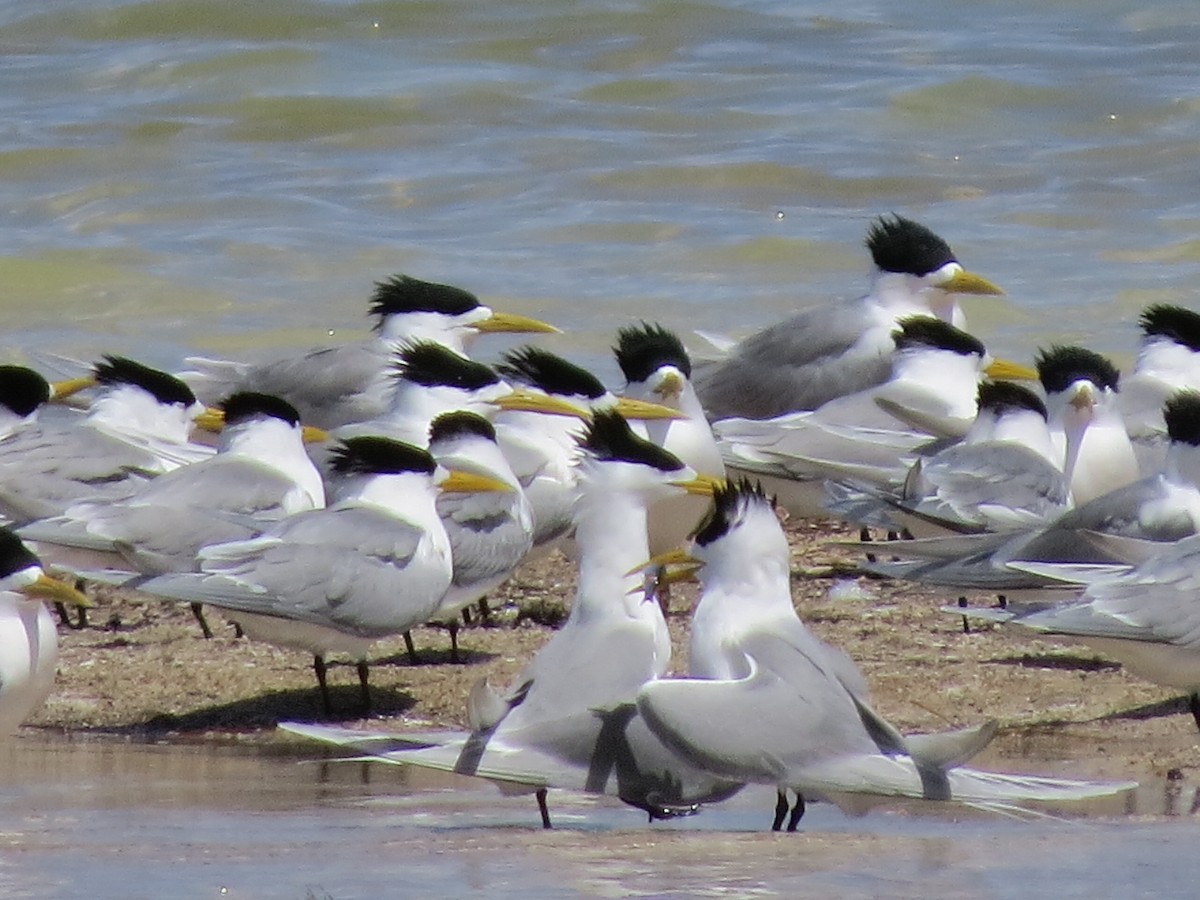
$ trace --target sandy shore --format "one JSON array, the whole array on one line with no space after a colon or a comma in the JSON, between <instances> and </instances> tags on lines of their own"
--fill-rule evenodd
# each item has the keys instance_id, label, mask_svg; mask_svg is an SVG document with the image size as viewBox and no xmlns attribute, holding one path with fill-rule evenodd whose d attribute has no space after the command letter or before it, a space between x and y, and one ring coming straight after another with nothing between
<instances>
[{"instance_id":1,"label":"sandy shore","mask_svg":"<svg viewBox=\"0 0 1200 900\"><path fill-rule=\"evenodd\" d=\"M1171 776L1200 781L1200 735L1181 697L1136 679L1088 648L1034 639L1015 630L985 627L964 635L961 619L938 610L958 595L854 574L858 550L830 545L852 535L834 522L792 522L794 600L802 618L822 637L848 651L869 678L876 708L904 731L927 731L998 719L1003 727L991 755L1052 762L1066 772L1112 777ZM61 629L60 677L52 697L27 728L174 741L270 739L281 720L324 720L308 657L239 638L214 616L215 638L205 641L186 606L98 590L86 629ZM374 706L370 727L409 728L462 725L468 688L483 675L502 686L552 633L548 623L563 615L574 589L574 567L559 556L525 567L491 600L495 613L490 624L475 623L461 631L462 664L449 663L447 632L427 627L414 633L421 663L410 665L400 639L379 644L370 670ZM353 665L331 665L330 680L339 720L358 721L358 683ZM693 593L687 587L675 590L670 621L676 640L676 667L686 667L686 636ZM990 603L991 597L973 594L973 602Z\"/></svg>"}]
</instances>

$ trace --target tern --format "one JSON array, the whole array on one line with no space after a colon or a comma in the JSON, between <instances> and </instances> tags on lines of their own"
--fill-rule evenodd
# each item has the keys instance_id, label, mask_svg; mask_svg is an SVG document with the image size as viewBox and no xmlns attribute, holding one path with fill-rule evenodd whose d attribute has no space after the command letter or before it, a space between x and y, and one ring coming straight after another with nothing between
<instances>
[{"instance_id":1,"label":"tern","mask_svg":"<svg viewBox=\"0 0 1200 900\"><path fill-rule=\"evenodd\" d=\"M957 304L956 294L1003 294L996 285L964 269L947 243L928 228L900 215L879 217L870 227L866 242L877 270L869 294L853 302L806 310L739 342L728 358L697 367L694 383L709 418L715 420L732 417L763 419L818 407L832 399L877 385L889 378L893 331L901 318L916 315L930 316L964 328L965 320Z\"/></svg>"},{"instance_id":2,"label":"tern","mask_svg":"<svg viewBox=\"0 0 1200 900\"><path fill-rule=\"evenodd\" d=\"M661 325L643 322L638 325L620 328L613 350L626 382L621 394L632 399L659 404L678 410L685 418L655 420L633 423L635 432L669 451L699 474L716 479L724 479L725 467L711 427L690 380L692 372L691 360L678 336ZM651 554L656 555L676 547L694 531L707 509L707 497L684 495L657 500L649 509L649 537Z\"/></svg>"},{"instance_id":3,"label":"tern","mask_svg":"<svg viewBox=\"0 0 1200 900\"><path fill-rule=\"evenodd\" d=\"M533 538L532 510L519 481L497 444L495 428L484 418L472 412L458 411L439 415L430 427L429 449L437 463L446 470L475 474L506 485L509 490L472 493L440 492L436 503L437 511L446 529L452 551L453 571L451 584L431 617L433 621L447 623L451 638L451 662L458 662L457 614L471 604L480 600L509 578L531 549Z\"/></svg>"},{"instance_id":4,"label":"tern","mask_svg":"<svg viewBox=\"0 0 1200 900\"><path fill-rule=\"evenodd\" d=\"M206 545L253 537L288 515L325 506L325 494L321 476L305 449L304 442L325 440L326 434L301 425L297 410L281 398L254 392L238 392L221 403L223 422L216 455L155 477L128 498L76 501L62 515L30 523L19 532L25 539L36 541L45 559L70 570L88 569L87 576L114 584L141 575L193 571L200 550ZM193 608L206 637L213 636L197 604ZM121 571L131 566L135 573Z\"/></svg>"},{"instance_id":5,"label":"tern","mask_svg":"<svg viewBox=\"0 0 1200 900\"><path fill-rule=\"evenodd\" d=\"M332 454L332 470L339 477L325 507L291 515L256 538L207 546L198 553L199 572L162 575L136 585L149 594L215 606L242 628L248 637L310 652L325 708L330 711L325 658L332 653L346 653L357 661L363 706L369 708L366 659L372 643L383 637L400 634L430 619L451 582L452 565L449 541L436 509L436 464L427 451L385 438L360 437L344 440ZM440 472L442 490L496 490L505 488L480 478Z\"/></svg>"},{"instance_id":6,"label":"tern","mask_svg":"<svg viewBox=\"0 0 1200 900\"><path fill-rule=\"evenodd\" d=\"M781 827L788 789L798 796L787 829L794 830L808 799L833 799L841 793L910 797L985 805L1083 799L1131 789L1132 783L1109 784L985 772L961 766L995 735L995 722L946 734L903 736L871 707L862 675L846 655L817 639L797 616L791 599L789 549L773 505L759 488L743 481L717 491L711 516L696 534L692 554L673 554L650 562L700 565L701 597L695 611L690 666L705 677L655 679L640 687L636 706L653 733L684 759L720 778L774 785L781 796L773 828Z\"/></svg>"},{"instance_id":7,"label":"tern","mask_svg":"<svg viewBox=\"0 0 1200 900\"><path fill-rule=\"evenodd\" d=\"M579 585L568 620L504 691L495 691L482 681L472 692L468 712L472 732L419 738L427 745L414 749L379 750L380 741L393 745L405 737L339 732L300 726L300 734L356 748L369 758L475 775L518 790L536 791L544 827L551 826L544 793L551 787L614 794L655 818L691 813L699 803L724 799L739 788L736 782L705 776L678 759L650 734L631 703L641 685L664 674L670 662L671 643L657 599L641 589L642 578L630 569L647 559L646 506L653 498L684 490L712 493L713 481L699 477L668 452L637 437L617 413L597 413L583 438L576 526L579 555Z\"/></svg>"},{"instance_id":8,"label":"tern","mask_svg":"<svg viewBox=\"0 0 1200 900\"><path fill-rule=\"evenodd\" d=\"M0 526L0 741L12 733L20 723L42 704L51 691L57 667L58 643L56 627L43 599L87 608L93 605L86 596L72 587L45 574L37 557L10 529Z\"/></svg>"},{"instance_id":9,"label":"tern","mask_svg":"<svg viewBox=\"0 0 1200 900\"><path fill-rule=\"evenodd\" d=\"M1119 407L1139 460L1142 473L1149 476L1160 469L1166 444L1165 437L1166 429L1162 414L1163 405L1177 390L1200 389L1200 314L1179 306L1156 303L1146 308L1139 319L1142 338L1133 370L1122 379Z\"/></svg>"},{"instance_id":10,"label":"tern","mask_svg":"<svg viewBox=\"0 0 1200 900\"><path fill-rule=\"evenodd\" d=\"M85 415L45 417L0 441L0 514L19 524L61 513L69 504L83 498L127 496L152 477L212 455L212 448L189 441L194 419L205 410L182 380L124 357L107 356L94 367L93 378L98 391Z\"/></svg>"},{"instance_id":11,"label":"tern","mask_svg":"<svg viewBox=\"0 0 1200 900\"><path fill-rule=\"evenodd\" d=\"M1127 572L1092 582L1078 599L1023 613L1012 609L970 610L964 614L1027 629L1046 635L1082 643L1119 662L1132 673L1152 683L1184 691L1196 724L1200 728L1200 605L1196 601L1196 574L1200 569L1200 535L1194 535L1164 546L1159 553Z\"/></svg>"},{"instance_id":12,"label":"tern","mask_svg":"<svg viewBox=\"0 0 1200 900\"><path fill-rule=\"evenodd\" d=\"M832 400L813 411L793 413L770 419L728 418L713 424L725 462L733 470L769 479L769 486L792 515L822 515L824 499L823 480L829 478L898 486L919 449L935 438L963 437L977 414L977 387L987 372L1014 377L1034 377L1033 370L1010 363L993 361L979 340L950 324L929 317L917 316L901 319L891 336L895 349L891 359L891 376L884 382Z\"/></svg>"},{"instance_id":13,"label":"tern","mask_svg":"<svg viewBox=\"0 0 1200 900\"><path fill-rule=\"evenodd\" d=\"M304 422L328 429L377 417L385 411L390 390L389 369L391 357L403 343L425 340L436 342L464 355L476 335L493 332L540 333L558 332L553 326L526 317L492 311L470 292L454 286L427 282L403 274L376 283L370 306L374 336L368 341L317 349L299 356L256 364L190 357L186 362L194 368L182 376L209 402L239 390L255 390L283 397L297 407Z\"/></svg>"}]
</instances>

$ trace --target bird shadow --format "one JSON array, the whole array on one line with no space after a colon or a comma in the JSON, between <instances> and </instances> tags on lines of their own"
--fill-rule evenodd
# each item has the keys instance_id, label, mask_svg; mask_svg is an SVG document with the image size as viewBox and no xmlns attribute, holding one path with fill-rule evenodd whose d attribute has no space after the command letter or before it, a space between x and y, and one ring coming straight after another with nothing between
<instances>
[{"instance_id":1,"label":"bird shadow","mask_svg":"<svg viewBox=\"0 0 1200 900\"><path fill-rule=\"evenodd\" d=\"M1100 716L1096 721L1145 720L1187 714L1191 712L1188 698L1184 695L1113 712Z\"/></svg>"},{"instance_id":2,"label":"bird shadow","mask_svg":"<svg viewBox=\"0 0 1200 900\"><path fill-rule=\"evenodd\" d=\"M1038 654L1026 653L1019 656L996 657L980 661L984 663L1038 669L1048 669L1070 671L1113 671L1121 668L1120 664L1097 657L1066 654Z\"/></svg>"},{"instance_id":3,"label":"bird shadow","mask_svg":"<svg viewBox=\"0 0 1200 900\"><path fill-rule=\"evenodd\" d=\"M372 660L371 666L418 666L422 667L433 666L459 666L483 664L498 657L496 653L459 646L457 660L452 660L450 648L447 644L439 647L425 646L417 646L417 658L415 662L410 659L406 652L402 651Z\"/></svg>"},{"instance_id":4,"label":"bird shadow","mask_svg":"<svg viewBox=\"0 0 1200 900\"><path fill-rule=\"evenodd\" d=\"M204 707L181 714L161 713L125 726L76 729L97 734L119 735L136 739L150 740L167 735L184 735L219 731L231 733L257 731L274 728L282 721L323 722L354 721L364 716L359 685L330 685L329 691L332 713L325 714L317 688L300 688L271 691L227 703ZM372 684L370 716L401 716L415 706L416 700L409 692Z\"/></svg>"}]
</instances>

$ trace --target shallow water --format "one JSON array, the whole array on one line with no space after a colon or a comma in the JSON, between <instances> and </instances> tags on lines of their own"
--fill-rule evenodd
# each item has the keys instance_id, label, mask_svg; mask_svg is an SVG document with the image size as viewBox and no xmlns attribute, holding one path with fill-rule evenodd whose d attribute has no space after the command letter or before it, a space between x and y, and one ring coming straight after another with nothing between
<instances>
[{"instance_id":1,"label":"shallow water","mask_svg":"<svg viewBox=\"0 0 1200 900\"><path fill-rule=\"evenodd\" d=\"M997 352L1024 357L1049 339L1078 339L1129 358L1135 314L1150 300L1191 302L1200 268L1200 221L1195 174L1200 157L1200 11L1186 3L1055 0L1048 2L781 3L770 0L665 0L564 5L543 0L378 3L275 0L247 5L203 0L60 0L34 5L0 1L0 194L5 212L0 265L7 353L58 352L90 359L111 350L172 366L185 353L260 354L359 334L371 282L397 271L468 286L498 307L541 315L571 331L552 344L613 376L607 348L618 323L649 316L673 327L740 334L801 307L862 291L868 269L862 239L871 216L894 209L924 220L950 240L966 264L1007 287L1007 299L969 302L973 327Z\"/></svg>"},{"instance_id":2,"label":"shallow water","mask_svg":"<svg viewBox=\"0 0 1200 900\"><path fill-rule=\"evenodd\" d=\"M378 765L329 760L320 747L299 741L260 746L190 746L62 739L30 732L0 748L0 898L50 897L347 898L484 894L490 897L621 896L1055 897L1109 896L1118 884L1121 897L1190 896L1200 869L1193 852L1200 835L1195 786L1180 789L1149 777L1135 796L1098 802L1065 818L1014 821L996 814L892 805L851 818L824 804L810 806L800 834L764 833L774 792L755 788L689 819L647 826L641 814L613 801L552 792L549 799L555 830L543 832L531 796L508 797L473 780Z\"/></svg>"}]
</instances>

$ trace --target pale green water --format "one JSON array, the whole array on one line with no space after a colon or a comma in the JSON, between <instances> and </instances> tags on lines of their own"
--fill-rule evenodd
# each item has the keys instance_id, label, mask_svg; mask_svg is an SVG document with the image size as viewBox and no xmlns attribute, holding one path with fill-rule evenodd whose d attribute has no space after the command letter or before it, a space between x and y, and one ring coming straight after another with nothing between
<instances>
[{"instance_id":1,"label":"pale green water","mask_svg":"<svg viewBox=\"0 0 1200 900\"><path fill-rule=\"evenodd\" d=\"M0 197L4 214L0 264L7 356L29 347L90 357L112 350L171 365L186 352L259 353L358 333L372 281L397 271L462 284L499 306L546 317L572 331L554 345L612 374L606 350L617 324L645 315L681 328L743 333L793 309L861 291L868 268L861 241L871 216L894 209L924 220L949 239L965 262L1008 288L1007 300L972 304L973 327L999 352L1022 356L1051 338L1072 338L1127 357L1137 311L1149 300L1191 301L1200 267L1200 215L1196 191L1200 146L1200 8L1171 2L801 3L759 2L356 2L152 0L125 3L62 0L42 4L0 3Z\"/></svg>"}]
</instances>

